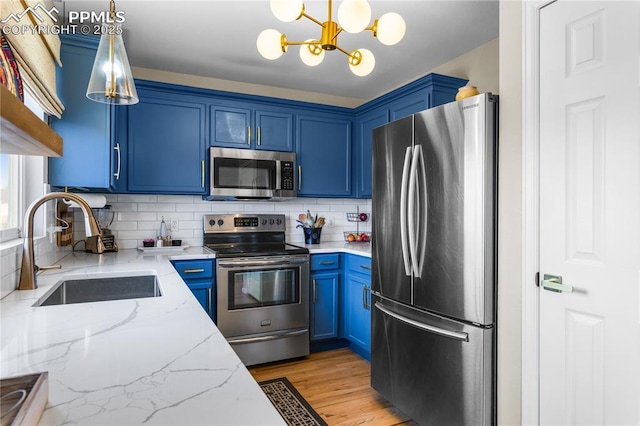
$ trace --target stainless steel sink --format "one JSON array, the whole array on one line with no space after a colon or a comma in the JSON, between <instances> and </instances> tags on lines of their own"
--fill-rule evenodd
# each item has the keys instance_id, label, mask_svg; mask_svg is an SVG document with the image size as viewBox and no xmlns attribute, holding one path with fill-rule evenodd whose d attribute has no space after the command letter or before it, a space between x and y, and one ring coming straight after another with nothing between
<instances>
[{"instance_id":1,"label":"stainless steel sink","mask_svg":"<svg viewBox=\"0 0 640 426\"><path fill-rule=\"evenodd\" d=\"M68 278L61 281L35 303L34 306L44 306L118 300L154 297L162 296L157 280L157 275L139 275L135 276L126 276L87 278L72 279Z\"/></svg>"}]
</instances>

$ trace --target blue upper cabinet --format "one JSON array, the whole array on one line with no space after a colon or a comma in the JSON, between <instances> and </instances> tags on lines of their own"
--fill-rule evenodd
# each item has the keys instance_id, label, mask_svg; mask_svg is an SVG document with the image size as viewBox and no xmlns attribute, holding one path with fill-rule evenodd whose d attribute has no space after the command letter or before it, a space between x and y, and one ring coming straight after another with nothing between
<instances>
[{"instance_id":1,"label":"blue upper cabinet","mask_svg":"<svg viewBox=\"0 0 640 426\"><path fill-rule=\"evenodd\" d=\"M210 105L210 142L211 146L293 152L293 114L266 108L259 109L253 108L250 103L230 102Z\"/></svg>"},{"instance_id":2,"label":"blue upper cabinet","mask_svg":"<svg viewBox=\"0 0 640 426\"><path fill-rule=\"evenodd\" d=\"M206 105L198 98L187 95L147 89L138 85L139 103L128 108L128 139L127 144L128 192L180 194L206 194Z\"/></svg>"},{"instance_id":3,"label":"blue upper cabinet","mask_svg":"<svg viewBox=\"0 0 640 426\"><path fill-rule=\"evenodd\" d=\"M297 135L296 140L296 150L298 166L298 196L325 197L350 197L352 193L351 181L352 177L351 160L352 151L351 136L351 120L341 115L322 114L314 115L298 115L296 122Z\"/></svg>"},{"instance_id":4,"label":"blue upper cabinet","mask_svg":"<svg viewBox=\"0 0 640 426\"><path fill-rule=\"evenodd\" d=\"M275 111L261 110L255 110L255 124L256 132L255 139L256 149L261 149L277 151L293 152L294 148L293 125L293 114Z\"/></svg>"},{"instance_id":5,"label":"blue upper cabinet","mask_svg":"<svg viewBox=\"0 0 640 426\"><path fill-rule=\"evenodd\" d=\"M371 184L372 170L372 133L373 129L387 123L442 104L454 101L458 88L466 85L467 80L450 77L437 74L430 74L392 92L356 108L356 130L354 152L355 175L359 178L355 179L355 196L362 198L370 198L372 194Z\"/></svg>"},{"instance_id":6,"label":"blue upper cabinet","mask_svg":"<svg viewBox=\"0 0 640 426\"><path fill-rule=\"evenodd\" d=\"M356 155L353 155L357 162L356 167L357 173L355 174L357 178L356 186L358 191L357 196L363 198L370 198L372 194L372 133L374 129L388 123L389 121L389 110L386 108L378 108L359 116L356 120L356 139L358 142L356 145Z\"/></svg>"},{"instance_id":7,"label":"blue upper cabinet","mask_svg":"<svg viewBox=\"0 0 640 426\"><path fill-rule=\"evenodd\" d=\"M106 191L117 190L120 182L124 180L121 159L123 141L117 139L117 115L125 106L116 107L92 101L86 98L86 91L97 48L98 38L85 36L62 36L61 57L64 67L56 69L57 91L65 107L62 119L52 118L51 126L63 139L63 156L58 158L49 158L49 182L52 186L63 187L81 187Z\"/></svg>"}]
</instances>

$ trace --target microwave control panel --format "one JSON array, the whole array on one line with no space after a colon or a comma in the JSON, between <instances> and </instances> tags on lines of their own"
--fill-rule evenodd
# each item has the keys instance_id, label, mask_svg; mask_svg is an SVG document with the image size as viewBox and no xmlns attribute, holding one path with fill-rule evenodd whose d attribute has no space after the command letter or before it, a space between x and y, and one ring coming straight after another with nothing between
<instances>
[{"instance_id":1,"label":"microwave control panel","mask_svg":"<svg viewBox=\"0 0 640 426\"><path fill-rule=\"evenodd\" d=\"M291 161L281 161L281 190L294 190L294 163Z\"/></svg>"}]
</instances>

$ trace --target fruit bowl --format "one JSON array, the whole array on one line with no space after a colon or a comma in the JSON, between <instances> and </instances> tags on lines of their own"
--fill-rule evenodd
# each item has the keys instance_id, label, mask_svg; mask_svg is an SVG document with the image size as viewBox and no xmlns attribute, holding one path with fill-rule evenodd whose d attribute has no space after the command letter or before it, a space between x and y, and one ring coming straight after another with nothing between
<instances>
[{"instance_id":1,"label":"fruit bowl","mask_svg":"<svg viewBox=\"0 0 640 426\"><path fill-rule=\"evenodd\" d=\"M345 231L344 234L344 238L346 242L370 242L371 240L371 233L369 232L346 231Z\"/></svg>"}]
</instances>

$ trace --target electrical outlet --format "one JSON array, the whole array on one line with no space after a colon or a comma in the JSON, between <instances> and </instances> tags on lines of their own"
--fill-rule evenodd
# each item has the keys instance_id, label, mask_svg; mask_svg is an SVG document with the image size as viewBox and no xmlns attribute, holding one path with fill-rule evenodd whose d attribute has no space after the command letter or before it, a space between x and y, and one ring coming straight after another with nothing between
<instances>
[{"instance_id":1,"label":"electrical outlet","mask_svg":"<svg viewBox=\"0 0 640 426\"><path fill-rule=\"evenodd\" d=\"M179 230L179 223L178 219L168 219L168 221L169 229L173 232L175 232Z\"/></svg>"}]
</instances>

